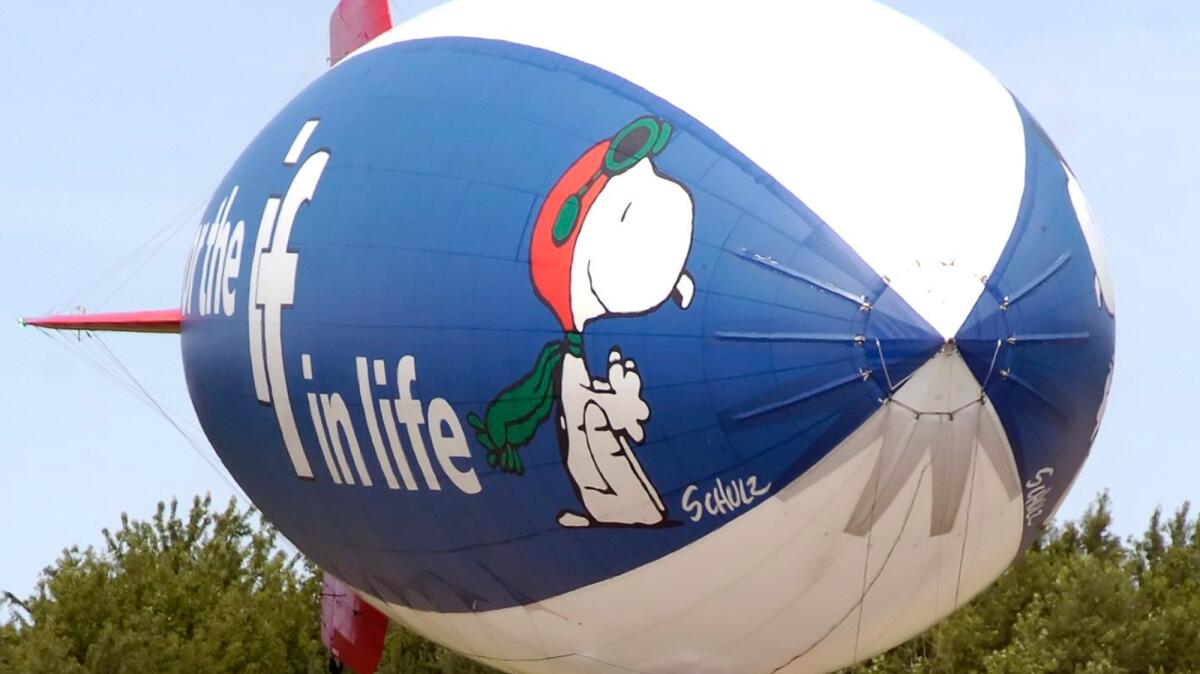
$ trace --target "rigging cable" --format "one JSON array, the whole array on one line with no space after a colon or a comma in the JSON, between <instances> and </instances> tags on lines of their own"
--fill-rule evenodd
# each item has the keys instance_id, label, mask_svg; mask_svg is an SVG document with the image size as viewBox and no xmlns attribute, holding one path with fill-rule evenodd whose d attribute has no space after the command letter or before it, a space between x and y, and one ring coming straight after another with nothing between
<instances>
[{"instance_id":1,"label":"rigging cable","mask_svg":"<svg viewBox=\"0 0 1200 674\"><path fill-rule=\"evenodd\" d=\"M203 430L183 415L168 408L150 393L140 380L95 332L79 331L75 338L58 332L38 328L40 332L67 349L91 367L157 413L186 441L191 448L231 490L235 499L253 508L253 503L241 488L205 449L209 443L197 440L194 434ZM278 531L279 544L293 555L300 555L296 546Z\"/></svg>"}]
</instances>

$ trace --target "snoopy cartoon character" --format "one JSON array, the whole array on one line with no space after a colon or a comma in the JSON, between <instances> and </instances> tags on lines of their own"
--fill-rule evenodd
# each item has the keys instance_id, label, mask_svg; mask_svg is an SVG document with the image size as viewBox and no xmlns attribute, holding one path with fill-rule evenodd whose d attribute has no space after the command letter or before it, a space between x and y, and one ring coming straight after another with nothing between
<instances>
[{"instance_id":1,"label":"snoopy cartoon character","mask_svg":"<svg viewBox=\"0 0 1200 674\"><path fill-rule=\"evenodd\" d=\"M530 275L535 292L557 317L565 335L545 345L529 373L493 398L483 416L468 416L491 466L518 475L525 471L519 450L531 441L539 425L556 410L560 450L567 473L582 506L580 511L564 510L557 518L562 527L664 525L668 510L632 449L645 439L644 427L652 412L641 394L642 382L635 362L614 346L609 352L606 379L592 378L583 350L583 333L589 323L606 317L641 315L655 310L671 299L686 310L694 295L694 281L684 268L692 242L693 201L685 186L656 170L653 160L668 145L673 127L656 117L640 117L582 154L565 172L550 191L535 221L530 250Z\"/></svg>"}]
</instances>

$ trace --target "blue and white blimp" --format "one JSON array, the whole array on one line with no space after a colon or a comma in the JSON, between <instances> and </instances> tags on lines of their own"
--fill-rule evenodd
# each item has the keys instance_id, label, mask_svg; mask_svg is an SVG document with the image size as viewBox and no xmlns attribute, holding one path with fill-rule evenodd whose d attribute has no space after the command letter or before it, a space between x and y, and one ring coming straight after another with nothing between
<instances>
[{"instance_id":1,"label":"blue and white blimp","mask_svg":"<svg viewBox=\"0 0 1200 674\"><path fill-rule=\"evenodd\" d=\"M384 3L344 1L334 18L335 65L285 107L240 156L209 204L187 265L180 313L43 320L58 327L180 329L188 387L204 430L226 467L266 516L325 572L383 615L500 670L532 673L825 672L849 665L915 636L984 590L1038 537L1078 474L1097 432L1111 378L1114 350L1114 294L1091 214L1070 168L1030 114L976 62L913 21L868 0L721 3L456 0L392 27Z\"/></svg>"}]
</instances>

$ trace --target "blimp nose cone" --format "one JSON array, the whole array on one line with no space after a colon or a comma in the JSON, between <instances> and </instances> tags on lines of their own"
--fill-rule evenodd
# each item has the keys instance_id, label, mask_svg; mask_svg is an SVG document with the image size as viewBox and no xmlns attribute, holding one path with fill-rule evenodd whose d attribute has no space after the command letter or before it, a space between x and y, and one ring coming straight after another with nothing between
<instances>
[{"instance_id":1,"label":"blimp nose cone","mask_svg":"<svg viewBox=\"0 0 1200 674\"><path fill-rule=\"evenodd\" d=\"M918 367L936 353L944 341L929 324L885 284L852 285L842 278L837 282L818 277L810 261L806 271L765 254L743 248L736 255L749 266L743 283L753 282L777 296L775 305L762 305L751 311L720 295L722 283L718 279L709 320L714 325L712 336L721 344L712 364L719 372L749 362L768 373L776 388L748 398L744 403L731 405L728 417L734 421L745 421L781 412L797 411L801 405L826 397L838 400L837 389L858 382L872 382L874 387L855 389L869 401L886 399Z\"/></svg>"}]
</instances>

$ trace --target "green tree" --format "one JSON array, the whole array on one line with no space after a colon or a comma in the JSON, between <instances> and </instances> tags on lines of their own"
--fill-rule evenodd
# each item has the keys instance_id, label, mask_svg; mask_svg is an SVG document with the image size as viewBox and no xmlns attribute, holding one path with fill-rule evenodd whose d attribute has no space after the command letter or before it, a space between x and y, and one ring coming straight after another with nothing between
<instances>
[{"instance_id":1,"label":"green tree","mask_svg":"<svg viewBox=\"0 0 1200 674\"><path fill-rule=\"evenodd\" d=\"M180 514L177 502L161 504L149 521L133 521L122 515L121 528L114 533L105 530L101 549L69 547L55 564L44 571L35 592L0 630L0 671L29 673L208 672L325 672L325 657L319 641L319 579L305 559L279 551L275 531L251 509L239 510L233 501L222 511L214 511L208 497L195 499L188 513Z\"/></svg>"},{"instance_id":2,"label":"green tree","mask_svg":"<svg viewBox=\"0 0 1200 674\"><path fill-rule=\"evenodd\" d=\"M208 499L196 499L185 516L178 513L177 503L162 505L149 521L122 520L122 527L97 550L70 548L45 572L29 600L11 600L13 617L0 626L0 672L132 672L324 672L328 661L319 641L320 582L317 570L301 558L278 551L275 531L252 510L239 510L234 503L217 513ZM850 669L847 674L967 672L994 674L1139 673L1200 672L1200 523L1185 505L1168 518L1156 511L1143 535L1123 541L1112 533L1111 502L1101 494L1081 519L1052 529L994 585L938 626L885 654ZM379 669L380 674L486 674L492 671L393 624Z\"/></svg>"},{"instance_id":3,"label":"green tree","mask_svg":"<svg viewBox=\"0 0 1200 674\"><path fill-rule=\"evenodd\" d=\"M0 624L0 672L72 674L236 672L263 673L327 672L328 657L319 639L321 590L319 571L304 558L279 551L276 531L252 509L240 510L232 500L223 511L213 510L210 497L196 498L187 513L180 513L178 503L162 504L147 522L123 518L115 534L105 529L103 546L66 549L56 563L43 571L34 595L26 600L10 597L11 618ZM410 673L483 674L493 671L392 624L378 672L382 674Z\"/></svg>"}]
</instances>

